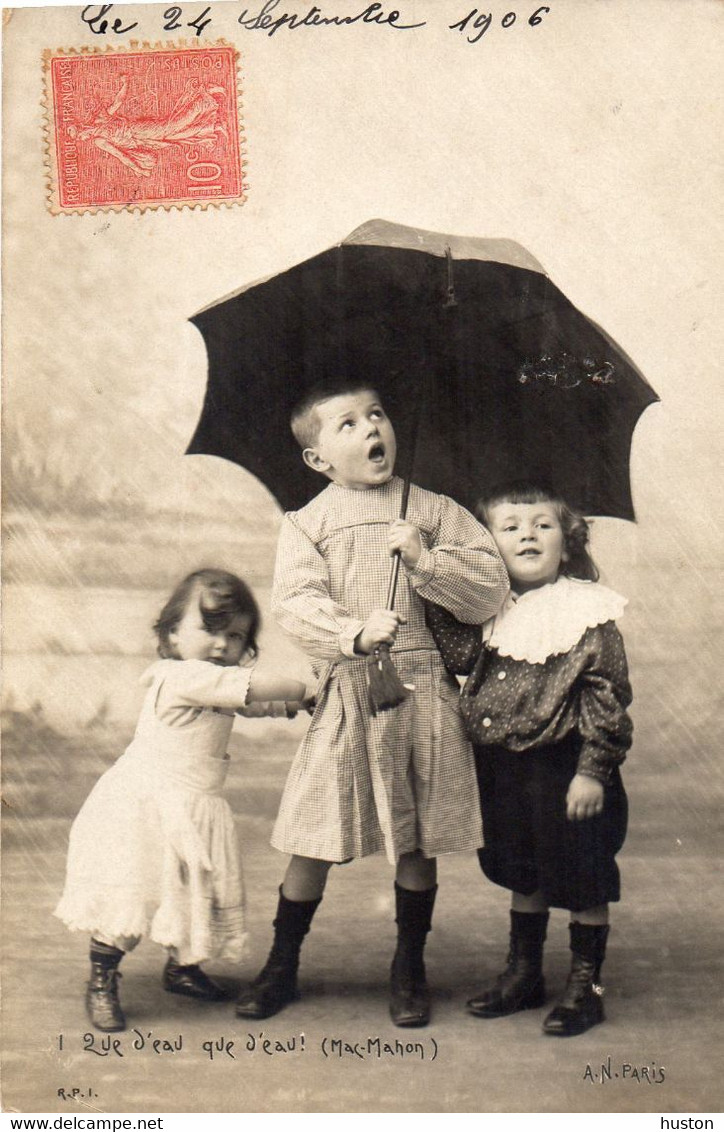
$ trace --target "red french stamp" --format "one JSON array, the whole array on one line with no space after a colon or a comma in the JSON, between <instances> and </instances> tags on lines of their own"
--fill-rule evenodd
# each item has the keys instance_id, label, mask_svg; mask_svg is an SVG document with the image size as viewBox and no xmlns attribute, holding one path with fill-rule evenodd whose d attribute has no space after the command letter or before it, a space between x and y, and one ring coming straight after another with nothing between
<instances>
[{"instance_id":1,"label":"red french stamp","mask_svg":"<svg viewBox=\"0 0 724 1132\"><path fill-rule=\"evenodd\" d=\"M53 213L201 206L241 203L245 196L237 50L223 43L210 46L130 44L128 50L45 52L48 169L50 180L49 207Z\"/></svg>"}]
</instances>

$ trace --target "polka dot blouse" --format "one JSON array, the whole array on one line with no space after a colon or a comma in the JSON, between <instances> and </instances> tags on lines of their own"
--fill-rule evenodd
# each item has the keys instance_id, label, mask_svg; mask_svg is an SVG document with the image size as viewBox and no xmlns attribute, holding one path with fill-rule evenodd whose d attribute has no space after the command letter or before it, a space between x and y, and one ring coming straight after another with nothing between
<instances>
[{"instance_id":1,"label":"polka dot blouse","mask_svg":"<svg viewBox=\"0 0 724 1132\"><path fill-rule=\"evenodd\" d=\"M542 664L505 656L482 642L481 627L462 624L439 606L427 605L427 620L446 666L454 675L469 675L461 696L462 712L470 738L477 746L496 745L519 753L560 742L578 732L583 742L577 770L606 783L613 768L624 760L631 744L632 724L627 709L632 697L622 636L612 620L587 629L569 651L549 656Z\"/></svg>"}]
</instances>

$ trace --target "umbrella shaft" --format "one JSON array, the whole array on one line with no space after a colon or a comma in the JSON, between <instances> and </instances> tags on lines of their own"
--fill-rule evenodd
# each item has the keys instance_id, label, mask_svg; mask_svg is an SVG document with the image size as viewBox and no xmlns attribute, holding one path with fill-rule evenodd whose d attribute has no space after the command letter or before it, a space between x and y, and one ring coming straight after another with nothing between
<instances>
[{"instance_id":1,"label":"umbrella shaft","mask_svg":"<svg viewBox=\"0 0 724 1132\"><path fill-rule=\"evenodd\" d=\"M386 608L391 611L394 607L397 584L399 576L401 556L399 551L395 551L390 577L388 591ZM403 490L399 518L405 520L409 497L411 478L409 473L403 482Z\"/></svg>"},{"instance_id":2,"label":"umbrella shaft","mask_svg":"<svg viewBox=\"0 0 724 1132\"><path fill-rule=\"evenodd\" d=\"M386 609L391 610L394 608L398 578L400 569L400 552L396 551L394 557L393 565L392 565L388 590Z\"/></svg>"}]
</instances>

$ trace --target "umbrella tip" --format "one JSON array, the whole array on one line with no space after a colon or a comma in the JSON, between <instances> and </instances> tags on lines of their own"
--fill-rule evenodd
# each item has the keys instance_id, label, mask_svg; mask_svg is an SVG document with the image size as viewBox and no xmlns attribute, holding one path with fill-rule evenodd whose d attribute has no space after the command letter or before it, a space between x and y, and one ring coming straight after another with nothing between
<instances>
[{"instance_id":1,"label":"umbrella tip","mask_svg":"<svg viewBox=\"0 0 724 1132\"><path fill-rule=\"evenodd\" d=\"M443 305L445 309L457 306L457 300L455 294L454 271L452 251L450 245L447 245L445 249L447 268L447 283L446 298Z\"/></svg>"}]
</instances>

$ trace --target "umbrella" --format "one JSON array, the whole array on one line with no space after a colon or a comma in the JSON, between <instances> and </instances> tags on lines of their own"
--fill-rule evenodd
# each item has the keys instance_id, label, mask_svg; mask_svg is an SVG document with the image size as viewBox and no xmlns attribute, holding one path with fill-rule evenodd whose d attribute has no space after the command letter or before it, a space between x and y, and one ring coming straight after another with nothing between
<instances>
[{"instance_id":1,"label":"umbrella","mask_svg":"<svg viewBox=\"0 0 724 1132\"><path fill-rule=\"evenodd\" d=\"M639 415L659 398L627 356L601 328L577 310L524 248L508 240L455 237L372 220L335 247L214 303L190 319L203 335L209 358L209 378L202 414L187 452L216 455L236 462L262 480L284 509L297 509L321 489L320 478L305 468L288 425L291 409L307 389L323 382L361 381L378 390L398 434L399 466L422 487L448 494L471 509L488 487L512 479L543 480L584 514L634 519L629 476L630 443Z\"/></svg>"}]
</instances>

